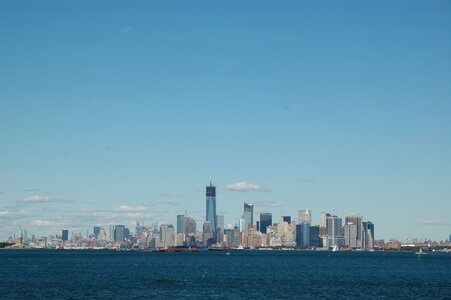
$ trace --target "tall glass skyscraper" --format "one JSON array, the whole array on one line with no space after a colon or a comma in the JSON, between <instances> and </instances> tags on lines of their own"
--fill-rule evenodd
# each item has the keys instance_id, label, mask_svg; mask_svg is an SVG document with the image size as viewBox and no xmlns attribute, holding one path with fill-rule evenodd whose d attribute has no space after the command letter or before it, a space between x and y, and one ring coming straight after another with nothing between
<instances>
[{"instance_id":1,"label":"tall glass skyscraper","mask_svg":"<svg viewBox=\"0 0 451 300\"><path fill-rule=\"evenodd\" d=\"M216 190L215 185L214 187L210 181L210 185L206 187L206 222L210 222L213 235L213 239L216 241L217 218L216 211Z\"/></svg>"},{"instance_id":2,"label":"tall glass skyscraper","mask_svg":"<svg viewBox=\"0 0 451 300\"><path fill-rule=\"evenodd\" d=\"M249 226L252 226L253 228L253 204L247 203L245 201L244 206L244 210L243 217L245 221L244 228L244 232L248 232Z\"/></svg>"}]
</instances>

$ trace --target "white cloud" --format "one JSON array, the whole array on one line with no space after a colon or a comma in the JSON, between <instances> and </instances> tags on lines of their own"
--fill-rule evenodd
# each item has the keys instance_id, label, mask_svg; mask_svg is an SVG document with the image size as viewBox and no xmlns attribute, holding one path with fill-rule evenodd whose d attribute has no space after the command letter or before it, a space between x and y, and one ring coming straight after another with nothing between
<instances>
[{"instance_id":1,"label":"white cloud","mask_svg":"<svg viewBox=\"0 0 451 300\"><path fill-rule=\"evenodd\" d=\"M32 225L40 227L46 227L54 225L54 222L53 222L46 220L33 220L31 223Z\"/></svg>"},{"instance_id":2,"label":"white cloud","mask_svg":"<svg viewBox=\"0 0 451 300\"><path fill-rule=\"evenodd\" d=\"M227 184L225 187L226 190L233 191L239 191L243 192L250 191L261 191L262 189L260 185L251 183L243 182L239 182L235 183Z\"/></svg>"},{"instance_id":3,"label":"white cloud","mask_svg":"<svg viewBox=\"0 0 451 300\"><path fill-rule=\"evenodd\" d=\"M434 220L426 220L421 223L423 225L440 226L447 226L451 225L451 223L447 222L438 221Z\"/></svg>"},{"instance_id":4,"label":"white cloud","mask_svg":"<svg viewBox=\"0 0 451 300\"><path fill-rule=\"evenodd\" d=\"M120 29L121 34L122 33L125 33L130 32L133 28L130 26L126 26Z\"/></svg>"},{"instance_id":5,"label":"white cloud","mask_svg":"<svg viewBox=\"0 0 451 300\"><path fill-rule=\"evenodd\" d=\"M135 212L144 211L147 209L143 206L137 206L135 207L127 205L122 205L118 207L117 207L113 210L117 211L126 212Z\"/></svg>"},{"instance_id":6,"label":"white cloud","mask_svg":"<svg viewBox=\"0 0 451 300\"><path fill-rule=\"evenodd\" d=\"M32 195L34 196L30 196L23 199L22 202L27 203L47 203L56 202L56 201L48 196L36 195Z\"/></svg>"},{"instance_id":7,"label":"white cloud","mask_svg":"<svg viewBox=\"0 0 451 300\"><path fill-rule=\"evenodd\" d=\"M21 211L3 210L1 211L0 212L0 217L5 218L14 218L25 217L29 215L30 214L26 211L21 210Z\"/></svg>"},{"instance_id":8,"label":"white cloud","mask_svg":"<svg viewBox=\"0 0 451 300\"><path fill-rule=\"evenodd\" d=\"M253 203L256 207L282 207L283 205L276 201L272 201L271 200L267 201L257 201Z\"/></svg>"},{"instance_id":9,"label":"white cloud","mask_svg":"<svg viewBox=\"0 0 451 300\"><path fill-rule=\"evenodd\" d=\"M176 200L172 199L169 199L162 201L162 204L173 205L179 205L179 204Z\"/></svg>"}]
</instances>

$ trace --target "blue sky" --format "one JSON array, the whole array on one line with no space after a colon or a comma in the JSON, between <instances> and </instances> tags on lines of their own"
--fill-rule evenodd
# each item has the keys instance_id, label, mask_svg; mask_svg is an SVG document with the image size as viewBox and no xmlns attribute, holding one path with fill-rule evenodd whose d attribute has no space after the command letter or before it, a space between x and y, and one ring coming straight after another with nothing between
<instances>
[{"instance_id":1,"label":"blue sky","mask_svg":"<svg viewBox=\"0 0 451 300\"><path fill-rule=\"evenodd\" d=\"M115 1L111 2L71 1L1 1L0 6L0 240L18 231L19 226L39 235L58 232L63 228L84 232L93 226L113 223L131 225L135 220L175 224L176 215L186 211L200 222L205 216L204 187L211 179L218 189L217 207L227 223L235 223L242 212L244 201L255 203L255 212L271 211L276 221L282 214L296 218L298 209L312 208L316 224L322 211L335 211L343 217L350 213L359 213L376 224L376 238L419 238L446 239L451 232L451 28L451 1ZM248 191L233 191L234 184L247 182Z\"/></svg>"}]
</instances>

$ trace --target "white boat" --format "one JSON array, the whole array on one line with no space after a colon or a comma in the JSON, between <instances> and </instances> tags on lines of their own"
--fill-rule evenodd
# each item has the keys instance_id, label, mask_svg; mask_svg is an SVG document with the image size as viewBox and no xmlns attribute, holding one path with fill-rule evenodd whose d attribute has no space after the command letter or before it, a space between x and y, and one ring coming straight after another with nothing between
<instances>
[{"instance_id":1,"label":"white boat","mask_svg":"<svg viewBox=\"0 0 451 300\"><path fill-rule=\"evenodd\" d=\"M335 245L332 250L332 252L334 252L338 251L338 249L337 245Z\"/></svg>"},{"instance_id":2,"label":"white boat","mask_svg":"<svg viewBox=\"0 0 451 300\"><path fill-rule=\"evenodd\" d=\"M421 248L420 248L418 252L415 253L418 255L424 255L425 254Z\"/></svg>"}]
</instances>

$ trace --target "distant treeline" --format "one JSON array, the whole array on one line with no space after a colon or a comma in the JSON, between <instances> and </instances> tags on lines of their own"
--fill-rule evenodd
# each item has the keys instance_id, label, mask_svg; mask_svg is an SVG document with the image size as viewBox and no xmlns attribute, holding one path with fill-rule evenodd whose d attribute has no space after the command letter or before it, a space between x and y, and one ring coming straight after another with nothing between
<instances>
[{"instance_id":1,"label":"distant treeline","mask_svg":"<svg viewBox=\"0 0 451 300\"><path fill-rule=\"evenodd\" d=\"M0 242L0 248L5 248L5 247L13 245L13 243L4 242Z\"/></svg>"}]
</instances>

